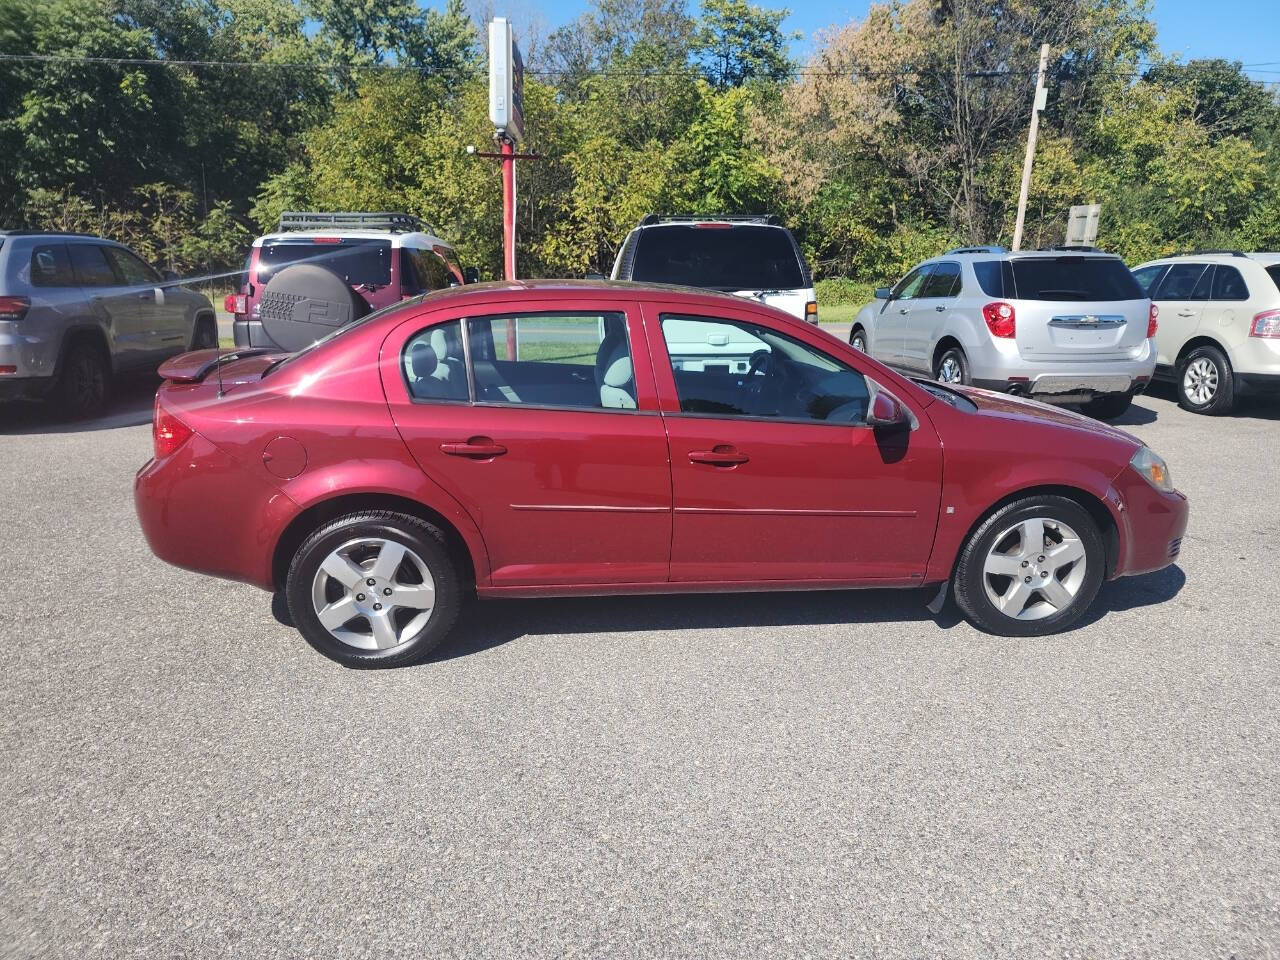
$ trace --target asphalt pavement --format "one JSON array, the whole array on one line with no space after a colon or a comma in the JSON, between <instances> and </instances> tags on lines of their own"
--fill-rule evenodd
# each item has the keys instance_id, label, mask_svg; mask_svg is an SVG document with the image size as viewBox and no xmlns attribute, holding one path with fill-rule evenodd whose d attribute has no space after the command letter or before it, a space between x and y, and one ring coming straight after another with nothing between
<instances>
[{"instance_id":1,"label":"asphalt pavement","mask_svg":"<svg viewBox=\"0 0 1280 960\"><path fill-rule=\"evenodd\" d=\"M1062 636L1014 641L978 634L949 607L935 619L918 591L486 602L474 605L433 661L401 671L349 672L322 658L275 618L268 593L168 567L150 555L132 515L131 476L149 455L151 382L129 384L104 421L70 426L30 408L0 408L0 640L13 656L1 679L0 955L7 957L720 957L837 955L867 957L1273 957L1280 952L1280 666L1275 583L1280 406L1252 405L1229 419L1193 417L1164 395L1140 399L1121 422L1165 456L1193 511L1178 567L1107 585L1086 624Z\"/></svg>"}]
</instances>

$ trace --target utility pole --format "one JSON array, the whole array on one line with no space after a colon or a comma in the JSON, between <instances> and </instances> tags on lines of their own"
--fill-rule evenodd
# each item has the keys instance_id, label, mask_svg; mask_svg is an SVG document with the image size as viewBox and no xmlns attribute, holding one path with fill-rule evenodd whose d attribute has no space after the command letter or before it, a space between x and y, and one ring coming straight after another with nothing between
<instances>
[{"instance_id":1,"label":"utility pole","mask_svg":"<svg viewBox=\"0 0 1280 960\"><path fill-rule=\"evenodd\" d=\"M1049 46L1046 42L1041 48L1035 95L1031 117L1014 233L1012 243L1012 250L1018 251L1021 247L1025 215L1033 164L1034 153L1037 139L1039 116L1046 106L1047 92L1044 86L1048 60Z\"/></svg>"}]
</instances>

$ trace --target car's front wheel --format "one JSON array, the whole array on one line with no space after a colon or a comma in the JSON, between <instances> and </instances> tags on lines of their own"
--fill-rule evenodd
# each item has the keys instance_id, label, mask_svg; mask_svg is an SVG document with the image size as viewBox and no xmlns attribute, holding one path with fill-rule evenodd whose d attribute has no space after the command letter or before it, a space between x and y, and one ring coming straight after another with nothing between
<instances>
[{"instance_id":1,"label":"car's front wheel","mask_svg":"<svg viewBox=\"0 0 1280 960\"><path fill-rule=\"evenodd\" d=\"M855 327L852 331L850 337L850 345L860 352L866 353L868 344L866 333L861 327Z\"/></svg>"},{"instance_id":2,"label":"car's front wheel","mask_svg":"<svg viewBox=\"0 0 1280 960\"><path fill-rule=\"evenodd\" d=\"M1235 391L1234 377L1230 362L1224 353L1216 346L1205 344L1192 349L1178 369L1177 387L1180 407L1195 413L1213 415L1223 415L1231 412L1234 405Z\"/></svg>"},{"instance_id":3,"label":"car's front wheel","mask_svg":"<svg viewBox=\"0 0 1280 960\"><path fill-rule=\"evenodd\" d=\"M974 531L962 550L955 573L955 595L958 606L972 624L982 630L1003 636L1035 636L1066 630L1082 616L1094 600L1105 576L1105 545L1097 524L1089 512L1073 500L1054 495L1037 495L1014 501L995 512Z\"/></svg>"},{"instance_id":4,"label":"car's front wheel","mask_svg":"<svg viewBox=\"0 0 1280 960\"><path fill-rule=\"evenodd\" d=\"M325 656L350 667L396 667L419 661L443 640L455 623L462 601L460 578L440 530L418 518L392 511L370 511L345 515L322 526L302 543L290 564L285 589L291 619L308 642Z\"/></svg>"}]
</instances>

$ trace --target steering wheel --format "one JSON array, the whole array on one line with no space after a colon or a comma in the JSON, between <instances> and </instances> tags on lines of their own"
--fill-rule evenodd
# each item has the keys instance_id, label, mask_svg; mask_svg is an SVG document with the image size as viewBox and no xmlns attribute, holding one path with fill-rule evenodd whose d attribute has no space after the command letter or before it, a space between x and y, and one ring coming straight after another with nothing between
<instances>
[{"instance_id":1,"label":"steering wheel","mask_svg":"<svg viewBox=\"0 0 1280 960\"><path fill-rule=\"evenodd\" d=\"M746 391L752 411L758 411L763 408L765 398L764 393L767 386L772 386L775 379L774 360L771 350L761 348L751 354L746 375Z\"/></svg>"}]
</instances>

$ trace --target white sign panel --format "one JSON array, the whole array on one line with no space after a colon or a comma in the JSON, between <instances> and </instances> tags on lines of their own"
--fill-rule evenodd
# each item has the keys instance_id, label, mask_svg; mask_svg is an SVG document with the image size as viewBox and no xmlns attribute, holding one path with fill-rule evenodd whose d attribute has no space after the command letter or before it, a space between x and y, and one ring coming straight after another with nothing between
<instances>
[{"instance_id":1,"label":"white sign panel","mask_svg":"<svg viewBox=\"0 0 1280 960\"><path fill-rule=\"evenodd\" d=\"M1101 206L1097 204L1091 205L1077 205L1070 208L1067 225L1065 244L1069 246L1094 246L1097 237Z\"/></svg>"},{"instance_id":2,"label":"white sign panel","mask_svg":"<svg viewBox=\"0 0 1280 960\"><path fill-rule=\"evenodd\" d=\"M523 64L519 49L515 42L510 22L505 17L496 17L489 24L490 88L489 116L497 131L517 142L523 137Z\"/></svg>"}]
</instances>

